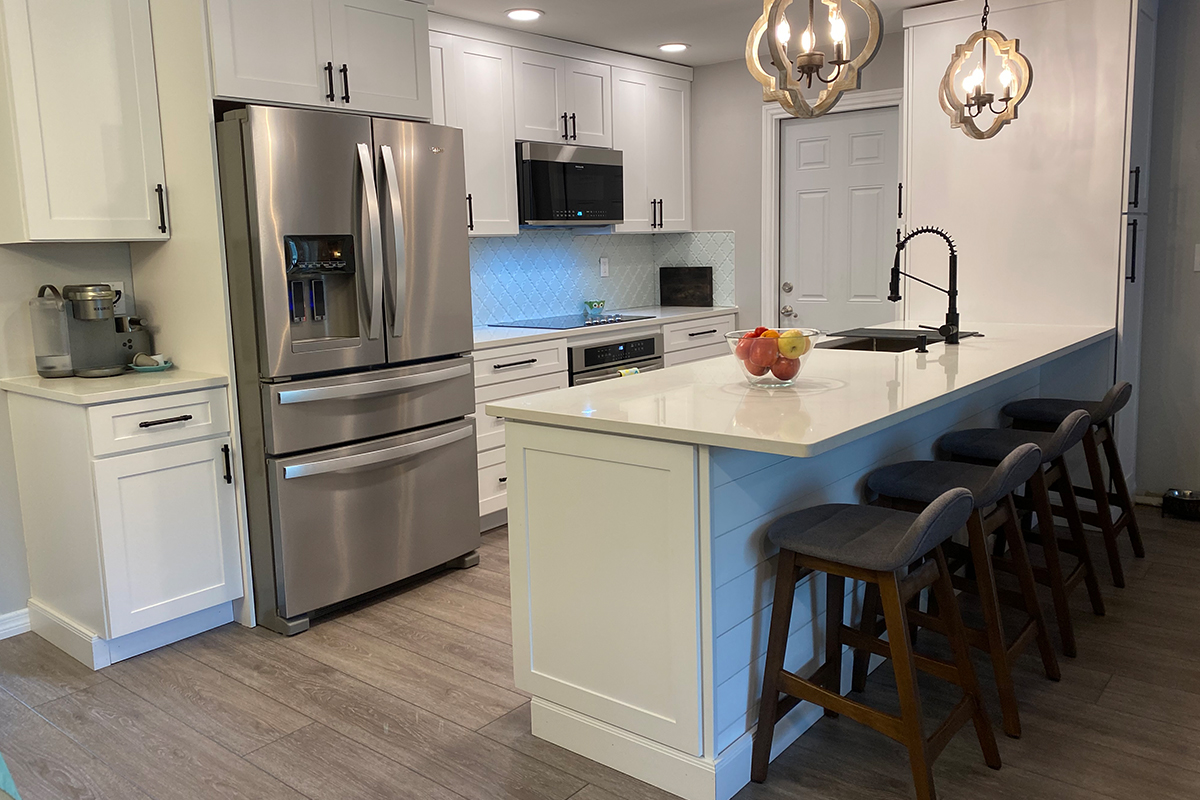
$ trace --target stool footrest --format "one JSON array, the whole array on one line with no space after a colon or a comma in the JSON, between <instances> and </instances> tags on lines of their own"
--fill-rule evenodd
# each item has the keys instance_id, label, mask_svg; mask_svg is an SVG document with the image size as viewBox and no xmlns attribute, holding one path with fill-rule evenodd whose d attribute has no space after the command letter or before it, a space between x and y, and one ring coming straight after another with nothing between
<instances>
[{"instance_id":1,"label":"stool footrest","mask_svg":"<svg viewBox=\"0 0 1200 800\"><path fill-rule=\"evenodd\" d=\"M857 629L842 625L841 636L843 643L857 649L863 650L887 659L892 658L890 645L883 640L867 636ZM955 664L915 653L911 656L915 665L921 671L956 685L961 685L961 679ZM910 621L916 621L917 615L926 616L922 613L909 610L908 615Z\"/></svg>"},{"instance_id":2,"label":"stool footrest","mask_svg":"<svg viewBox=\"0 0 1200 800\"><path fill-rule=\"evenodd\" d=\"M779 675L779 689L788 695L817 704L834 713L841 714L855 721L868 726L903 744L905 740L902 720L898 717L878 710L843 696L813 682L786 671L781 671Z\"/></svg>"}]
</instances>

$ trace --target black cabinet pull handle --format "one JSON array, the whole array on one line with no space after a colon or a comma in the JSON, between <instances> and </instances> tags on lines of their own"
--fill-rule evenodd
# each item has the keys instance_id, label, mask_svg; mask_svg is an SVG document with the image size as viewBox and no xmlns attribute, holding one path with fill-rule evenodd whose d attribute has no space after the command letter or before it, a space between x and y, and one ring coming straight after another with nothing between
<instances>
[{"instance_id":1,"label":"black cabinet pull handle","mask_svg":"<svg viewBox=\"0 0 1200 800\"><path fill-rule=\"evenodd\" d=\"M348 84L348 65L344 64L341 67L340 72L342 79L344 91L342 99L345 103L349 104L351 99L350 96L350 92Z\"/></svg>"},{"instance_id":2,"label":"black cabinet pull handle","mask_svg":"<svg viewBox=\"0 0 1200 800\"><path fill-rule=\"evenodd\" d=\"M324 68L327 74L328 92L326 96L327 100L331 102L335 101L336 97L334 85L334 67L332 62L327 62Z\"/></svg>"},{"instance_id":3,"label":"black cabinet pull handle","mask_svg":"<svg viewBox=\"0 0 1200 800\"><path fill-rule=\"evenodd\" d=\"M194 418L189 413L181 416L157 420L139 422L139 428L146 429L171 424L190 421Z\"/></svg>"},{"instance_id":4,"label":"black cabinet pull handle","mask_svg":"<svg viewBox=\"0 0 1200 800\"><path fill-rule=\"evenodd\" d=\"M1139 219L1132 219L1127 224L1132 227L1131 242L1132 253L1131 260L1131 272L1127 279L1130 283L1136 283L1137 279L1138 242L1139 224Z\"/></svg>"},{"instance_id":5,"label":"black cabinet pull handle","mask_svg":"<svg viewBox=\"0 0 1200 800\"><path fill-rule=\"evenodd\" d=\"M1131 205L1134 208L1139 208L1140 204L1140 199L1141 167L1137 166L1132 171L1134 182L1134 186L1133 199Z\"/></svg>"},{"instance_id":6,"label":"black cabinet pull handle","mask_svg":"<svg viewBox=\"0 0 1200 800\"><path fill-rule=\"evenodd\" d=\"M715 334L719 332L717 329L710 330L699 332L689 333L688 336L691 337L695 337Z\"/></svg>"},{"instance_id":7,"label":"black cabinet pull handle","mask_svg":"<svg viewBox=\"0 0 1200 800\"><path fill-rule=\"evenodd\" d=\"M577 119L576 114L572 113L570 116L570 120L572 129L572 133L570 138L572 141L577 140Z\"/></svg>"},{"instance_id":8,"label":"black cabinet pull handle","mask_svg":"<svg viewBox=\"0 0 1200 800\"><path fill-rule=\"evenodd\" d=\"M651 228L654 229L658 227L657 222L657 200L653 199L651 202L651 208L652 212L651 217Z\"/></svg>"},{"instance_id":9,"label":"black cabinet pull handle","mask_svg":"<svg viewBox=\"0 0 1200 800\"><path fill-rule=\"evenodd\" d=\"M533 358L526 360L504 364L494 364L492 369L497 370L529 365L537 363L538 359Z\"/></svg>"},{"instance_id":10,"label":"black cabinet pull handle","mask_svg":"<svg viewBox=\"0 0 1200 800\"><path fill-rule=\"evenodd\" d=\"M165 205L165 190L163 184L157 184L155 190L157 197L160 220L159 231L163 233L167 232Z\"/></svg>"},{"instance_id":11,"label":"black cabinet pull handle","mask_svg":"<svg viewBox=\"0 0 1200 800\"><path fill-rule=\"evenodd\" d=\"M473 210L473 195L469 193L467 197L468 213L468 229L472 231L475 229Z\"/></svg>"},{"instance_id":12,"label":"black cabinet pull handle","mask_svg":"<svg viewBox=\"0 0 1200 800\"><path fill-rule=\"evenodd\" d=\"M565 141L569 139L568 125L568 114L564 112L561 116L563 126L563 130L562 137Z\"/></svg>"},{"instance_id":13,"label":"black cabinet pull handle","mask_svg":"<svg viewBox=\"0 0 1200 800\"><path fill-rule=\"evenodd\" d=\"M499 483L504 484L506 484L507 480L506 476L499 478Z\"/></svg>"},{"instance_id":14,"label":"black cabinet pull handle","mask_svg":"<svg viewBox=\"0 0 1200 800\"><path fill-rule=\"evenodd\" d=\"M233 482L231 459L231 450L230 445L226 444L222 446L222 450L225 470L224 479L227 484L232 484Z\"/></svg>"},{"instance_id":15,"label":"black cabinet pull handle","mask_svg":"<svg viewBox=\"0 0 1200 800\"><path fill-rule=\"evenodd\" d=\"M898 184L898 219L903 219L903 193L904 187L902 182Z\"/></svg>"}]
</instances>

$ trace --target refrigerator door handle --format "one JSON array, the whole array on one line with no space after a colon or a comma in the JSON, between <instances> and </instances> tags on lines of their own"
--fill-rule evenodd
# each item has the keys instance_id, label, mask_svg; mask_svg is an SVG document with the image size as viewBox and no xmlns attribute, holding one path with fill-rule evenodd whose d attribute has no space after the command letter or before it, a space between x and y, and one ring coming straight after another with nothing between
<instances>
[{"instance_id":1,"label":"refrigerator door handle","mask_svg":"<svg viewBox=\"0 0 1200 800\"><path fill-rule=\"evenodd\" d=\"M381 222L378 195L374 177L374 166L371 146L364 143L357 143L359 165L361 176L361 190L360 207L365 204L367 212L368 231L367 236L368 240L362 250L367 262L370 295L367 302L368 322L367 339L372 340L380 339L382 324L383 275L383 260Z\"/></svg>"},{"instance_id":2,"label":"refrigerator door handle","mask_svg":"<svg viewBox=\"0 0 1200 800\"><path fill-rule=\"evenodd\" d=\"M392 336L399 339L404 333L407 283L407 251L402 199L394 154L390 145L381 145L385 190L383 195L388 205L388 226L386 232L385 257L389 255L388 272L392 285L392 299L391 326Z\"/></svg>"},{"instance_id":3,"label":"refrigerator door handle","mask_svg":"<svg viewBox=\"0 0 1200 800\"><path fill-rule=\"evenodd\" d=\"M340 399L354 399L386 394L399 393L410 389L460 378L471 374L471 363L461 363L451 368L412 375L401 376L359 383L281 391L278 396L280 406Z\"/></svg>"},{"instance_id":4,"label":"refrigerator door handle","mask_svg":"<svg viewBox=\"0 0 1200 800\"><path fill-rule=\"evenodd\" d=\"M465 426L457 430L420 441L356 455L338 457L284 467L284 479L287 480L363 468L380 468L454 443L475 435L473 426Z\"/></svg>"}]
</instances>

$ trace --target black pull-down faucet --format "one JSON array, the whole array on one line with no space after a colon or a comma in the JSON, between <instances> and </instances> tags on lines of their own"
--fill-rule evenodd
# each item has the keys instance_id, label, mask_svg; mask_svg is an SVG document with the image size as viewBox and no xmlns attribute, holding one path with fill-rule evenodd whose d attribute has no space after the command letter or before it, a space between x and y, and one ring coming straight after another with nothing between
<instances>
[{"instance_id":1,"label":"black pull-down faucet","mask_svg":"<svg viewBox=\"0 0 1200 800\"><path fill-rule=\"evenodd\" d=\"M895 259L891 274L889 301L898 303L902 298L900 291L900 275L904 276L948 295L948 310L946 316L946 324L937 329L939 334L944 337L946 344L958 344L961 330L957 302L958 291L957 286L957 252L955 244L948 233L936 227L922 227L912 231L897 241ZM949 248L949 289L942 288L922 279L904 272L900 268L900 260L901 254L911 240L922 234L933 234L943 239Z\"/></svg>"}]
</instances>

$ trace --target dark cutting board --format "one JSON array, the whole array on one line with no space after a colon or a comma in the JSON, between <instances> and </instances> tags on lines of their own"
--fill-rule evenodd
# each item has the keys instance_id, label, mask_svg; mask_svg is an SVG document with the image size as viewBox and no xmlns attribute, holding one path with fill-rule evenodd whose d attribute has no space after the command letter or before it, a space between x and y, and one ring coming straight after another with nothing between
<instances>
[{"instance_id":1,"label":"dark cutting board","mask_svg":"<svg viewBox=\"0 0 1200 800\"><path fill-rule=\"evenodd\" d=\"M660 306L713 307L713 267L705 267L665 267L659 269L660 285Z\"/></svg>"}]
</instances>

